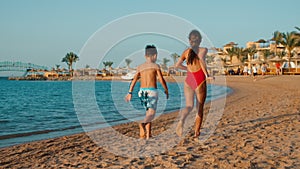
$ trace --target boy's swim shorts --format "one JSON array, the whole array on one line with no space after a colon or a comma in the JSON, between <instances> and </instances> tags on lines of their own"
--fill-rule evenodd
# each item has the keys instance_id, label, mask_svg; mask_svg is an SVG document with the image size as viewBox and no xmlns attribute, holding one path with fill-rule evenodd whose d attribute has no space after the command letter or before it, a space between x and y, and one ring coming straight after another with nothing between
<instances>
[{"instance_id":1,"label":"boy's swim shorts","mask_svg":"<svg viewBox=\"0 0 300 169\"><path fill-rule=\"evenodd\" d=\"M158 93L158 92L156 88L140 88L140 91L139 89L138 95L141 101L141 103L145 108L147 110L150 108L154 109L155 111L157 107Z\"/></svg>"}]
</instances>

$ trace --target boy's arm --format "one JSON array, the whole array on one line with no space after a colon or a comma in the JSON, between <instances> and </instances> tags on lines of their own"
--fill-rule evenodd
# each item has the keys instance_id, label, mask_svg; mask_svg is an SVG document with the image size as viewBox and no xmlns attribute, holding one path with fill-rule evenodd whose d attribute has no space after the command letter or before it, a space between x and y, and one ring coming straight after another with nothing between
<instances>
[{"instance_id":1,"label":"boy's arm","mask_svg":"<svg viewBox=\"0 0 300 169\"><path fill-rule=\"evenodd\" d=\"M132 92L136 83L139 78L140 74L138 70L138 73L136 73L132 81L131 82L128 93L125 97L125 101L127 102L131 100L132 96Z\"/></svg>"},{"instance_id":2,"label":"boy's arm","mask_svg":"<svg viewBox=\"0 0 300 169\"><path fill-rule=\"evenodd\" d=\"M168 88L166 83L164 79L161 71L159 67L159 65L157 71L158 78L163 88L164 88L167 99L169 98Z\"/></svg>"}]
</instances>

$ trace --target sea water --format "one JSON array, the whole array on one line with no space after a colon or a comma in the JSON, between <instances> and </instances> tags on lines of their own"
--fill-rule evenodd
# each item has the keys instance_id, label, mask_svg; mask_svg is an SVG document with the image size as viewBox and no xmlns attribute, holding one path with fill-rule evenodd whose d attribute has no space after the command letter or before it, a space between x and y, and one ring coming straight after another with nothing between
<instances>
[{"instance_id":1,"label":"sea water","mask_svg":"<svg viewBox=\"0 0 300 169\"><path fill-rule=\"evenodd\" d=\"M139 84L137 83L132 96L132 100L128 103L124 102L124 98L127 93L130 82L126 81L80 81L76 82L68 81L12 81L2 77L0 80L0 147L4 147L33 141L63 136L82 132L86 131L83 126L90 126L89 130L140 120L144 117L145 111L137 95ZM169 113L184 107L183 83L168 83L169 93L169 99L166 100L162 86L158 84L159 98L156 117L162 114ZM230 89L224 86L208 85L207 102L214 99L226 96ZM83 94L92 91L91 101ZM79 107L86 114L78 113L79 109L75 107ZM81 95L78 100L74 101L74 96ZM82 115L89 120L82 122ZM80 84L80 90L73 88ZM91 109L90 105L96 105L96 108ZM96 111L96 116L101 116L101 118L94 118Z\"/></svg>"}]
</instances>

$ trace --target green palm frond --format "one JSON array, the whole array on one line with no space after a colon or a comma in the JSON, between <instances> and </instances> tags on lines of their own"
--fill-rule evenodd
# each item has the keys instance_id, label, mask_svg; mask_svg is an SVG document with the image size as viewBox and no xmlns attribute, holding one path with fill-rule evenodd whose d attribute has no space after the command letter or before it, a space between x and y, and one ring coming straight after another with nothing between
<instances>
[{"instance_id":1,"label":"green palm frond","mask_svg":"<svg viewBox=\"0 0 300 169\"><path fill-rule=\"evenodd\" d=\"M230 57L230 61L232 61L233 56L237 55L237 47L234 47L226 49L226 54Z\"/></svg>"},{"instance_id":2,"label":"green palm frond","mask_svg":"<svg viewBox=\"0 0 300 169\"><path fill-rule=\"evenodd\" d=\"M129 66L132 61L131 59L125 59L125 62L127 66L128 69L129 67Z\"/></svg>"},{"instance_id":3,"label":"green palm frond","mask_svg":"<svg viewBox=\"0 0 300 169\"><path fill-rule=\"evenodd\" d=\"M273 36L271 40L276 42L274 43L277 45L279 45L282 40L283 36L283 34L281 32L277 31L276 30L273 34Z\"/></svg>"},{"instance_id":4,"label":"green palm frond","mask_svg":"<svg viewBox=\"0 0 300 169\"><path fill-rule=\"evenodd\" d=\"M74 53L73 52L69 52L69 54L68 52L62 60L62 62L65 62L68 66L70 72L74 71L73 70L72 66L73 64L74 63L78 61L79 61L79 57ZM72 73L71 74L72 76Z\"/></svg>"},{"instance_id":5,"label":"green palm frond","mask_svg":"<svg viewBox=\"0 0 300 169\"><path fill-rule=\"evenodd\" d=\"M292 52L295 47L299 46L299 36L297 36L296 32L288 32L286 33L282 33L283 38L282 39L281 43L285 48L287 52L287 54L289 61L289 68L290 66L290 61L292 56Z\"/></svg>"},{"instance_id":6,"label":"green palm frond","mask_svg":"<svg viewBox=\"0 0 300 169\"><path fill-rule=\"evenodd\" d=\"M178 61L176 60L181 56L176 53L174 53L170 55L173 60L174 64Z\"/></svg>"}]
</instances>

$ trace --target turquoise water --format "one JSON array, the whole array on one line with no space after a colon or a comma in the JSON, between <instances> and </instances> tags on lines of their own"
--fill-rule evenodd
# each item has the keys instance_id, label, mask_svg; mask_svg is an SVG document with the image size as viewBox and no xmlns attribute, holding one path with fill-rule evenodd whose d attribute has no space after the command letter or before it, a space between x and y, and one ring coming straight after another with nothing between
<instances>
[{"instance_id":1,"label":"turquoise water","mask_svg":"<svg viewBox=\"0 0 300 169\"><path fill-rule=\"evenodd\" d=\"M76 103L73 98L72 94L77 94L78 91L72 91L74 84L70 81L10 81L1 77L0 82L0 147L4 147L17 144L38 140L45 139L78 133L84 131L80 123L74 107ZM130 122L143 118L144 114L144 110L136 94L140 84L136 85L131 103L124 102L124 97L128 90L129 82L103 81L95 81L93 88L95 97L96 104L103 117L100 121L98 118L91 118L88 125L93 126L93 129L101 128L107 126ZM161 86L159 86L159 98L157 115L174 111L185 105L182 84L172 83L168 83L170 98L166 100ZM207 102L212 99L226 96L230 89L222 86L212 86L208 85L208 93ZM84 87L86 83L92 83L82 81L83 86L81 92L83 93L89 89ZM89 107L82 107L86 112L89 117ZM136 111L128 111L130 108Z\"/></svg>"}]
</instances>

